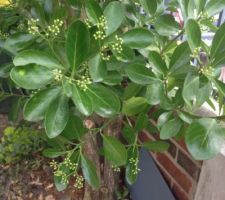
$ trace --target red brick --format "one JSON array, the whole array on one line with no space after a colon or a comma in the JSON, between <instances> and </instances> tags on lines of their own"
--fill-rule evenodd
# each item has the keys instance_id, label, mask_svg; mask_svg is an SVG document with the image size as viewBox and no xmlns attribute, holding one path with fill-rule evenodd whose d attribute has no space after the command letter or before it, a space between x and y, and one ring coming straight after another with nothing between
<instances>
[{"instance_id":1,"label":"red brick","mask_svg":"<svg viewBox=\"0 0 225 200\"><path fill-rule=\"evenodd\" d=\"M147 133L146 132L142 132L140 133L139 134L139 140L140 138L141 142L145 142L145 141L149 140L149 137Z\"/></svg>"},{"instance_id":2,"label":"red brick","mask_svg":"<svg viewBox=\"0 0 225 200\"><path fill-rule=\"evenodd\" d=\"M174 183L172 187L172 191L174 195L177 200L190 200L192 199L188 198L188 196L182 189L178 184Z\"/></svg>"},{"instance_id":3,"label":"red brick","mask_svg":"<svg viewBox=\"0 0 225 200\"><path fill-rule=\"evenodd\" d=\"M192 182L190 178L180 169L174 164L170 158L169 158L164 154L157 154L157 159L158 161L176 181L187 193L191 190L192 184Z\"/></svg>"},{"instance_id":4,"label":"red brick","mask_svg":"<svg viewBox=\"0 0 225 200\"><path fill-rule=\"evenodd\" d=\"M179 140L175 142L185 151L189 153L189 152L185 143L184 140Z\"/></svg>"},{"instance_id":5,"label":"red brick","mask_svg":"<svg viewBox=\"0 0 225 200\"><path fill-rule=\"evenodd\" d=\"M200 172L200 167L198 167L196 163L191 160L186 154L179 150L178 153L177 161L182 167L183 168L184 168L187 173L194 178L194 180L198 181L199 176Z\"/></svg>"},{"instance_id":6,"label":"red brick","mask_svg":"<svg viewBox=\"0 0 225 200\"><path fill-rule=\"evenodd\" d=\"M168 141L170 145L169 150L168 148L168 152L174 159L176 157L177 147L173 144L175 143L173 143L169 141Z\"/></svg>"}]
</instances>

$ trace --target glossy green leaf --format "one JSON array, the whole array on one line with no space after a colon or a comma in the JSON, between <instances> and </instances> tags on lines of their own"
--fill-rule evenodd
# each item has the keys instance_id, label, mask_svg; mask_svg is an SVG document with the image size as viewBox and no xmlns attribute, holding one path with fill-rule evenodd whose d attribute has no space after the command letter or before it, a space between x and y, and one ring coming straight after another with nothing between
<instances>
[{"instance_id":1,"label":"glossy green leaf","mask_svg":"<svg viewBox=\"0 0 225 200\"><path fill-rule=\"evenodd\" d=\"M185 42L183 43L178 46L177 47L174 52L171 59L170 64L170 71L173 73L175 73L178 69L184 67L182 66L186 65L190 63L190 56L191 52L189 46L187 42Z\"/></svg>"},{"instance_id":2,"label":"glossy green leaf","mask_svg":"<svg viewBox=\"0 0 225 200\"><path fill-rule=\"evenodd\" d=\"M54 176L54 181L57 191L61 192L62 191L66 189L68 185L69 184L63 183L62 182L61 177L57 176Z\"/></svg>"},{"instance_id":3,"label":"glossy green leaf","mask_svg":"<svg viewBox=\"0 0 225 200\"><path fill-rule=\"evenodd\" d=\"M193 19L189 19L186 23L185 27L185 31L187 36L187 40L189 44L189 45L193 52L195 49L195 48L199 47L201 43L201 31L198 23Z\"/></svg>"},{"instance_id":4,"label":"glossy green leaf","mask_svg":"<svg viewBox=\"0 0 225 200\"><path fill-rule=\"evenodd\" d=\"M225 84L217 79L215 79L217 78L213 79L213 81L215 85L219 91L220 92L224 95L222 96L225 96Z\"/></svg>"},{"instance_id":5,"label":"glossy green leaf","mask_svg":"<svg viewBox=\"0 0 225 200\"><path fill-rule=\"evenodd\" d=\"M89 86L86 92L90 99L92 100L93 110L95 112L101 116L104 117L110 117L115 115L118 113L119 113L121 107L119 98L118 97L114 92L107 88L99 84L97 84Z\"/></svg>"},{"instance_id":6,"label":"glossy green leaf","mask_svg":"<svg viewBox=\"0 0 225 200\"><path fill-rule=\"evenodd\" d=\"M13 64L9 63L10 64L4 64L0 66L0 77L3 78L7 78L9 76L10 72L13 67Z\"/></svg>"},{"instance_id":7,"label":"glossy green leaf","mask_svg":"<svg viewBox=\"0 0 225 200\"><path fill-rule=\"evenodd\" d=\"M93 109L91 100L87 94L86 93L86 92L81 89L77 86L73 84L71 87L72 87L72 99L78 110L83 114L87 116L88 116L92 113Z\"/></svg>"},{"instance_id":8,"label":"glossy green leaf","mask_svg":"<svg viewBox=\"0 0 225 200\"><path fill-rule=\"evenodd\" d=\"M198 120L197 120L189 126L186 132L185 141L187 145L188 149L193 157L198 160L204 160L212 158L219 153L224 143L224 136L225 138L224 129L215 121L217 120L211 119L203 118Z\"/></svg>"},{"instance_id":9,"label":"glossy green leaf","mask_svg":"<svg viewBox=\"0 0 225 200\"><path fill-rule=\"evenodd\" d=\"M43 151L43 155L48 158L56 158L65 154L67 153L65 152L64 152L58 149L48 148Z\"/></svg>"},{"instance_id":10,"label":"glossy green leaf","mask_svg":"<svg viewBox=\"0 0 225 200\"><path fill-rule=\"evenodd\" d=\"M172 119L166 122L165 123L162 127L160 133L160 139L166 140L164 139L169 139L177 135L180 130L182 126L182 121L180 119L176 118L175 118L173 119Z\"/></svg>"},{"instance_id":11,"label":"glossy green leaf","mask_svg":"<svg viewBox=\"0 0 225 200\"><path fill-rule=\"evenodd\" d=\"M109 160L113 165L117 166L121 166L126 164L127 156L127 152L125 146L117 139L113 137L109 136L103 136L103 147L104 155L108 161Z\"/></svg>"},{"instance_id":12,"label":"glossy green leaf","mask_svg":"<svg viewBox=\"0 0 225 200\"><path fill-rule=\"evenodd\" d=\"M80 21L75 21L69 28L67 36L66 45L66 47L67 57L71 67L73 70L77 70L77 69L80 65L86 58L88 54L90 45L90 37L88 29L84 23Z\"/></svg>"},{"instance_id":13,"label":"glossy green leaf","mask_svg":"<svg viewBox=\"0 0 225 200\"><path fill-rule=\"evenodd\" d=\"M29 65L25 66L20 66L14 67L11 71L10 76L13 81L19 86L26 89L38 89L48 84L52 81L54 77L52 71L51 72L48 68L36 65Z\"/></svg>"},{"instance_id":14,"label":"glossy green leaf","mask_svg":"<svg viewBox=\"0 0 225 200\"><path fill-rule=\"evenodd\" d=\"M210 53L211 57L211 59L212 59L219 55L224 54L225 50L225 44L224 46L225 42L225 23L223 23L219 28L215 35L213 39Z\"/></svg>"},{"instance_id":15,"label":"glossy green leaf","mask_svg":"<svg viewBox=\"0 0 225 200\"><path fill-rule=\"evenodd\" d=\"M170 36L178 33L179 29L179 25L175 20L173 16L169 14L164 14L166 15L162 15L157 18L155 22L155 28L158 33L163 36Z\"/></svg>"},{"instance_id":16,"label":"glossy green leaf","mask_svg":"<svg viewBox=\"0 0 225 200\"><path fill-rule=\"evenodd\" d=\"M102 10L98 3L94 0L87 0L85 6L86 13L87 15L89 20L94 24L98 23L99 21L99 19L103 14Z\"/></svg>"},{"instance_id":17,"label":"glossy green leaf","mask_svg":"<svg viewBox=\"0 0 225 200\"><path fill-rule=\"evenodd\" d=\"M36 94L29 99L25 105L24 110L24 118L29 121L39 121L43 119L46 111L51 103L56 99L60 92L61 88L59 87L55 87L53 88L49 88L41 91Z\"/></svg>"},{"instance_id":18,"label":"glossy green leaf","mask_svg":"<svg viewBox=\"0 0 225 200\"><path fill-rule=\"evenodd\" d=\"M188 105L191 106L192 103L196 103L197 97L198 97L199 87L199 76L197 75L193 75L189 73L186 77L183 88L182 94L183 98Z\"/></svg>"},{"instance_id":19,"label":"glossy green leaf","mask_svg":"<svg viewBox=\"0 0 225 200\"><path fill-rule=\"evenodd\" d=\"M160 103L164 98L165 97L164 90L163 82L158 81L153 84L147 86L147 88L146 92L145 97L146 98L148 103L152 105L156 105Z\"/></svg>"},{"instance_id":20,"label":"glossy green leaf","mask_svg":"<svg viewBox=\"0 0 225 200\"><path fill-rule=\"evenodd\" d=\"M124 94L124 98L125 100L130 99L130 98L135 96L141 91L142 87L143 86L133 83L129 83L127 87L125 89Z\"/></svg>"},{"instance_id":21,"label":"glossy green leaf","mask_svg":"<svg viewBox=\"0 0 225 200\"><path fill-rule=\"evenodd\" d=\"M116 71L113 71L111 72L105 77L103 82L108 85L114 86L115 85L120 85L123 79L123 78L120 73Z\"/></svg>"},{"instance_id":22,"label":"glossy green leaf","mask_svg":"<svg viewBox=\"0 0 225 200\"><path fill-rule=\"evenodd\" d=\"M148 122L149 124L149 119L148 115L144 113L140 113L136 121L135 126L135 130L138 132L142 131L145 127L146 129Z\"/></svg>"},{"instance_id":23,"label":"glossy green leaf","mask_svg":"<svg viewBox=\"0 0 225 200\"><path fill-rule=\"evenodd\" d=\"M129 64L125 70L127 75L130 79L132 82L143 85L152 84L157 80L154 76L150 69L149 69L143 64L137 63L133 63L135 64Z\"/></svg>"},{"instance_id":24,"label":"glossy green leaf","mask_svg":"<svg viewBox=\"0 0 225 200\"><path fill-rule=\"evenodd\" d=\"M147 100L145 98L141 97L133 97L129 99L128 100L123 102L123 107L122 112L127 115L132 116L142 112L145 111L148 106Z\"/></svg>"},{"instance_id":25,"label":"glossy green leaf","mask_svg":"<svg viewBox=\"0 0 225 200\"><path fill-rule=\"evenodd\" d=\"M160 130L162 126L168 121L173 118L173 114L170 110L170 112L166 112L161 114L158 119L157 122L157 126Z\"/></svg>"},{"instance_id":26,"label":"glossy green leaf","mask_svg":"<svg viewBox=\"0 0 225 200\"><path fill-rule=\"evenodd\" d=\"M17 54L13 61L14 65L17 66L22 66L30 64L34 64L39 65L46 67L50 69L60 68L64 68L62 66L57 60L47 53L42 51L36 50L26 50L22 52L18 54Z\"/></svg>"},{"instance_id":27,"label":"glossy green leaf","mask_svg":"<svg viewBox=\"0 0 225 200\"><path fill-rule=\"evenodd\" d=\"M104 11L104 15L106 19L107 24L106 35L109 35L116 31L121 25L124 19L125 15L125 9L122 3L121 3L117 1L111 1L106 7Z\"/></svg>"},{"instance_id":28,"label":"glossy green leaf","mask_svg":"<svg viewBox=\"0 0 225 200\"><path fill-rule=\"evenodd\" d=\"M68 98L64 96L61 96L54 101L52 103L49 107L46 113L44 122L46 133L49 138L54 138L58 136L64 129L65 128L69 118L69 111Z\"/></svg>"},{"instance_id":29,"label":"glossy green leaf","mask_svg":"<svg viewBox=\"0 0 225 200\"><path fill-rule=\"evenodd\" d=\"M212 16L223 10L225 7L225 0L211 0L209 1L208 1L205 7L205 10L209 16Z\"/></svg>"},{"instance_id":30,"label":"glossy green leaf","mask_svg":"<svg viewBox=\"0 0 225 200\"><path fill-rule=\"evenodd\" d=\"M133 50L134 49L132 49L129 47L125 45L122 45L122 51L123 52L119 53L118 52L113 50L113 53L117 60L120 61L127 62L131 61L135 58L135 54Z\"/></svg>"},{"instance_id":31,"label":"glossy green leaf","mask_svg":"<svg viewBox=\"0 0 225 200\"><path fill-rule=\"evenodd\" d=\"M81 165L83 174L85 179L93 188L98 189L100 187L100 183L99 178L97 174L95 165L87 158L83 155L81 155Z\"/></svg>"},{"instance_id":32,"label":"glossy green leaf","mask_svg":"<svg viewBox=\"0 0 225 200\"><path fill-rule=\"evenodd\" d=\"M30 34L21 33L17 33L8 37L4 44L4 49L5 49L11 53L15 55L17 52L22 50L30 46L34 41L34 37Z\"/></svg>"},{"instance_id":33,"label":"glossy green leaf","mask_svg":"<svg viewBox=\"0 0 225 200\"><path fill-rule=\"evenodd\" d=\"M154 40L154 36L148 29L142 28L135 28L129 31L124 34L123 33L122 39L123 37L123 43L127 46L131 48L138 49L145 48L149 46Z\"/></svg>"},{"instance_id":34,"label":"glossy green leaf","mask_svg":"<svg viewBox=\"0 0 225 200\"><path fill-rule=\"evenodd\" d=\"M129 144L133 144L135 141L137 134L137 133L133 127L129 127L131 126L127 124L126 123L122 130L122 134L123 136Z\"/></svg>"},{"instance_id":35,"label":"glossy green leaf","mask_svg":"<svg viewBox=\"0 0 225 200\"><path fill-rule=\"evenodd\" d=\"M83 136L87 131L83 124L83 123L82 119L77 116L73 114L70 114L69 119L66 126L61 135L66 138L70 140L76 139L77 140L81 141Z\"/></svg>"},{"instance_id":36,"label":"glossy green leaf","mask_svg":"<svg viewBox=\"0 0 225 200\"><path fill-rule=\"evenodd\" d=\"M159 53L155 51L151 51L149 54L148 58L149 58L150 63L152 63L153 70L154 70L163 75L166 75L168 70L167 67L166 63L165 62L162 58L162 57Z\"/></svg>"},{"instance_id":37,"label":"glossy green leaf","mask_svg":"<svg viewBox=\"0 0 225 200\"><path fill-rule=\"evenodd\" d=\"M154 15L157 9L157 0L139 0L140 3L143 8L144 8L145 12L151 14L149 15Z\"/></svg>"},{"instance_id":38,"label":"glossy green leaf","mask_svg":"<svg viewBox=\"0 0 225 200\"><path fill-rule=\"evenodd\" d=\"M126 168L125 175L127 183L131 185L134 184L137 178L138 174L133 173L133 170L136 170L134 169L135 167L133 163L132 165L129 161L129 160L133 158L134 159L138 159L139 155L138 148L136 147L131 147L128 149L128 162Z\"/></svg>"},{"instance_id":39,"label":"glossy green leaf","mask_svg":"<svg viewBox=\"0 0 225 200\"><path fill-rule=\"evenodd\" d=\"M96 56L89 60L88 64L89 68L89 71L90 75L94 82L99 82L103 80L107 75L107 71L106 62L103 60L102 59L100 55L98 53Z\"/></svg>"},{"instance_id":40,"label":"glossy green leaf","mask_svg":"<svg viewBox=\"0 0 225 200\"><path fill-rule=\"evenodd\" d=\"M170 146L169 143L168 143L164 141L148 141L143 143L140 145L147 149L151 151L159 152L163 152L168 150L169 146Z\"/></svg>"},{"instance_id":41,"label":"glossy green leaf","mask_svg":"<svg viewBox=\"0 0 225 200\"><path fill-rule=\"evenodd\" d=\"M200 13L204 10L207 0L195 0L195 3L198 13Z\"/></svg>"}]
</instances>

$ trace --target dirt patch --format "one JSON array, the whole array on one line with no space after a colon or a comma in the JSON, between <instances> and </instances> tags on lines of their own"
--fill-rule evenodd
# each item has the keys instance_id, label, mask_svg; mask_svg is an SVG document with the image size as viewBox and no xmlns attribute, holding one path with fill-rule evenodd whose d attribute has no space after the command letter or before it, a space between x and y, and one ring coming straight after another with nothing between
<instances>
[{"instance_id":1,"label":"dirt patch","mask_svg":"<svg viewBox=\"0 0 225 200\"><path fill-rule=\"evenodd\" d=\"M49 161L40 157L36 157L35 160L30 160L22 161L14 165L9 166L9 165L6 166L0 165L0 199L3 200L82 200L83 190L78 190L73 187L72 184L63 192L59 192L55 189L52 170L49 166Z\"/></svg>"}]
</instances>

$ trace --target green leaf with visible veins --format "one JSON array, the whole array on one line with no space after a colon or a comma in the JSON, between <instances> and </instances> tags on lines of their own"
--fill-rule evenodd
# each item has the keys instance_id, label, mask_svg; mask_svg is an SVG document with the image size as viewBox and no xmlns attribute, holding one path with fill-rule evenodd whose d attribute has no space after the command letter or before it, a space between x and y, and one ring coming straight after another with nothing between
<instances>
[{"instance_id":1,"label":"green leaf with visible veins","mask_svg":"<svg viewBox=\"0 0 225 200\"><path fill-rule=\"evenodd\" d=\"M75 21L69 28L67 36L66 45L66 47L67 57L70 64L71 68L73 71L78 69L78 68L81 64L87 57L89 51L90 43L90 37L88 29L84 23L80 21Z\"/></svg>"},{"instance_id":2,"label":"green leaf with visible veins","mask_svg":"<svg viewBox=\"0 0 225 200\"><path fill-rule=\"evenodd\" d=\"M188 149L193 157L198 160L203 160L210 159L217 155L220 151L224 143L225 136L224 129L219 125L215 119L202 118L197 120L190 125L187 130L185 134L185 141L187 145Z\"/></svg>"},{"instance_id":3,"label":"green leaf with visible veins","mask_svg":"<svg viewBox=\"0 0 225 200\"><path fill-rule=\"evenodd\" d=\"M46 113L44 122L46 133L49 138L54 138L61 134L64 129L65 128L69 118L69 111L68 98L65 96L61 96L55 100L49 107Z\"/></svg>"},{"instance_id":4,"label":"green leaf with visible veins","mask_svg":"<svg viewBox=\"0 0 225 200\"><path fill-rule=\"evenodd\" d=\"M42 51L36 50L25 50L16 55L16 56L13 61L13 64L16 66L22 66L30 64L34 64L39 65L46 67L50 69L54 69L57 68L62 69L63 67L56 59L47 53Z\"/></svg>"},{"instance_id":5,"label":"green leaf with visible veins","mask_svg":"<svg viewBox=\"0 0 225 200\"><path fill-rule=\"evenodd\" d=\"M59 96L61 89L60 87L52 87L54 88L49 88L41 91L37 93L28 100L24 107L24 112L23 110L24 116L24 118L29 121L39 121L43 119L46 111L50 104Z\"/></svg>"},{"instance_id":6,"label":"green leaf with visible veins","mask_svg":"<svg viewBox=\"0 0 225 200\"><path fill-rule=\"evenodd\" d=\"M111 90L107 88L102 85L98 84L92 84L94 85L90 85L86 91L87 96L92 100L93 110L95 112L101 116L104 117L111 117L119 113L121 107L120 100L116 94Z\"/></svg>"},{"instance_id":7,"label":"green leaf with visible veins","mask_svg":"<svg viewBox=\"0 0 225 200\"><path fill-rule=\"evenodd\" d=\"M26 89L37 89L41 88L46 85L53 81L54 77L52 71L45 67L36 65L28 65L24 66L20 66L14 67L11 71L10 76L13 81L19 86Z\"/></svg>"},{"instance_id":8,"label":"green leaf with visible veins","mask_svg":"<svg viewBox=\"0 0 225 200\"><path fill-rule=\"evenodd\" d=\"M113 165L117 166L121 166L126 164L127 156L127 152L125 146L117 139L113 137L109 136L103 136L103 147L104 155Z\"/></svg>"},{"instance_id":9,"label":"green leaf with visible veins","mask_svg":"<svg viewBox=\"0 0 225 200\"><path fill-rule=\"evenodd\" d=\"M85 179L94 189L98 189L100 187L100 183L99 178L96 171L96 167L86 156L82 155L81 156L81 165L83 174Z\"/></svg>"}]
</instances>

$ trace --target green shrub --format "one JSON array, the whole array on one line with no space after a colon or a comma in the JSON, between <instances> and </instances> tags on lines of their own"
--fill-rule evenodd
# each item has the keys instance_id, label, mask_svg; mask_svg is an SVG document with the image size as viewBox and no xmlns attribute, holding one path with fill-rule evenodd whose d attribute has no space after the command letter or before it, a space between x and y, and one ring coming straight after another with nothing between
<instances>
[{"instance_id":1,"label":"green shrub","mask_svg":"<svg viewBox=\"0 0 225 200\"><path fill-rule=\"evenodd\" d=\"M29 155L29 156L39 151L44 147L44 143L45 143L43 138L41 132L32 129L27 127L22 127L16 128L12 127L8 127L3 131L3 136L0 141L0 163L12 163L21 159Z\"/></svg>"}]
</instances>

